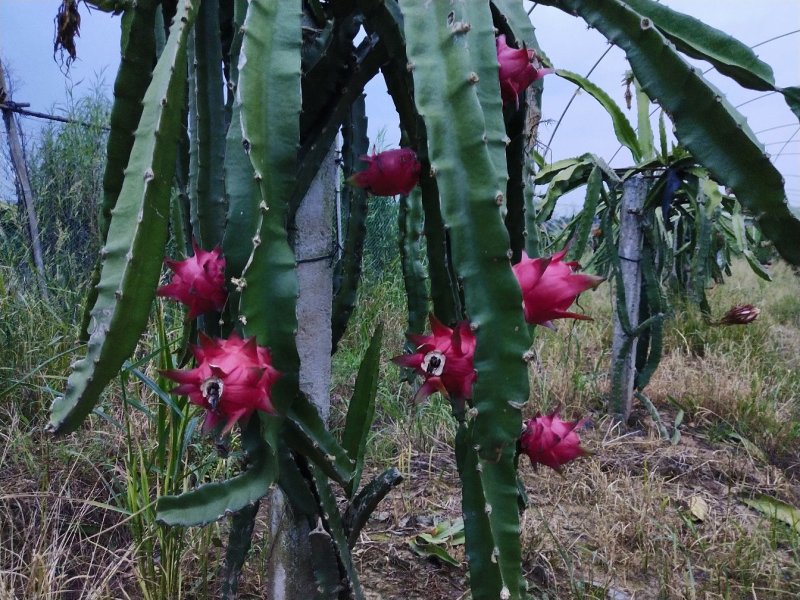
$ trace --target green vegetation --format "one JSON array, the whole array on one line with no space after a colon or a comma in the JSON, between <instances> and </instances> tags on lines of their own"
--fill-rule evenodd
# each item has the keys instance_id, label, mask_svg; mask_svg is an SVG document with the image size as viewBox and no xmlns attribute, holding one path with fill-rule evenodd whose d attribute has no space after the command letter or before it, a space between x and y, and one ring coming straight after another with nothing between
<instances>
[{"instance_id":1,"label":"green vegetation","mask_svg":"<svg viewBox=\"0 0 800 600\"><path fill-rule=\"evenodd\" d=\"M532 396L525 417L560 404L565 415L590 415L593 423L581 436L595 455L569 466L565 478L520 463L532 507L523 515L523 561L534 582L551 597L595 598L611 590L636 591L641 598L699 597L743 598L754 588L757 598L791 598L800 593L800 532L749 507L743 501L760 493L800 507L800 319L797 304L800 282L794 271L780 262L772 266L773 282L764 282L739 260L729 281L708 291L713 315L721 315L730 305L747 301L761 308L761 316L748 326L713 327L704 323L697 307L686 307L666 321L664 360L650 383L650 397L670 429L679 411L684 411L678 444L661 441L648 412L637 406L631 432L625 435L603 416L608 383L610 316L609 291L601 288L580 298L581 310L594 316L595 321L538 333L534 348L537 358L530 366ZM103 597L158 597L158 581L166 559L163 532L152 520L152 500L161 488L157 455L157 419L132 406L135 402L155 414L162 405L153 391L129 373L124 380L128 408L124 408L122 382L111 388L101 414L90 419L79 434L57 443L41 433L47 408L74 358L77 325L71 311L49 307L15 277L6 278L0 301L3 325L0 365L0 454L4 464L0 481L0 588L35 598L70 589L86 597L94 589ZM366 526L367 547L381 550L364 555L360 568L366 589L381 589L380 577L412 591L423 584L399 562L378 567L379 558L394 550L417 570L435 568L411 552L406 537L427 529L426 522L456 518L459 504L454 465L448 462L457 427L447 402L438 397L414 407L413 392L389 359L401 351L406 320L402 279L397 262L366 284L334 365L332 429L340 433L358 364L378 322L385 324L375 422L368 441L365 476L396 464L407 481L392 494L388 511ZM212 597L219 583L216 567L222 556L226 524L184 532L177 559L184 575L178 587L183 597ZM238 456L222 459L196 433L191 439L181 468L198 478L215 477L237 463ZM271 550L263 514L258 515L252 556L242 576L241 591L246 594L263 585L263 562ZM145 338L137 351L141 373L156 377L158 338ZM462 590L465 584L463 567L444 567ZM167 325L171 339L179 335L177 320ZM131 514L134 490L142 511ZM621 516L611 522L603 516L612 508ZM387 521L397 535L383 535ZM464 565L457 546L452 553Z\"/></svg>"}]
</instances>

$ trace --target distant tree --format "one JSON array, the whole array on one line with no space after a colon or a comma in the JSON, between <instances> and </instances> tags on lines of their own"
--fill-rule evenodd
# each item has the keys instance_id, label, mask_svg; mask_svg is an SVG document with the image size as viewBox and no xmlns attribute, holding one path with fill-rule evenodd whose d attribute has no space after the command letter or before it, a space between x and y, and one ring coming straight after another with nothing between
<instances>
[{"instance_id":1,"label":"distant tree","mask_svg":"<svg viewBox=\"0 0 800 600\"><path fill-rule=\"evenodd\" d=\"M50 267L49 276L54 283L71 287L86 281L94 264L101 241L98 224L98 204L102 194L102 181L105 158L106 131L102 128L109 122L110 101L104 94L102 85L98 83L84 96L75 99L71 90L64 111L69 118L92 125L49 123L44 127L30 157L30 171L40 223L42 243L46 262Z\"/></svg>"}]
</instances>

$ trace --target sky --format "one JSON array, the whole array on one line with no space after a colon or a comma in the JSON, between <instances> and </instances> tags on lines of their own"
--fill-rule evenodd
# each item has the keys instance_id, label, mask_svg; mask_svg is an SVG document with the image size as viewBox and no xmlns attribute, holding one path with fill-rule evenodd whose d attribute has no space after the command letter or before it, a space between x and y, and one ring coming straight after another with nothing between
<instances>
[{"instance_id":1,"label":"sky","mask_svg":"<svg viewBox=\"0 0 800 600\"><path fill-rule=\"evenodd\" d=\"M18 102L30 102L32 110L62 112L70 89L76 97L87 93L102 81L110 96L119 58L119 18L80 5L82 18L81 37L77 40L78 58L67 72L53 57L53 20L60 0L0 0L0 53L14 81L14 99ZM751 46L782 36L757 47L757 55L773 67L778 86L800 85L800 0L664 0L664 4L693 16L732 35ZM543 123L540 129L540 142L549 145L545 153L546 159L554 161L592 151L608 161L616 153L611 166L622 167L633 163L627 149L618 152L610 118L589 95L579 94L565 115L554 136L553 131L576 87L572 84L552 75L546 78L543 102ZM779 95L745 90L713 71L706 75L745 116L786 179L787 194L791 204L800 206L800 126ZM588 30L582 20L546 6L535 6L531 14L540 45L555 66L585 75L608 47L603 37L594 30ZM400 141L396 115L381 79L376 77L367 87L370 138L374 140L381 131L385 146L394 146ZM601 61L589 78L607 92L624 108L622 80L626 67L623 52L614 47ZM561 202L560 213L569 213L580 207L581 197L574 194ZM34 119L22 119L22 125L31 137L40 125ZM8 182L0 182L0 199L8 190ZM635 122L635 107L627 116ZM5 135L2 131L0 142L5 144ZM525 1L526 9L534 5Z\"/></svg>"}]
</instances>

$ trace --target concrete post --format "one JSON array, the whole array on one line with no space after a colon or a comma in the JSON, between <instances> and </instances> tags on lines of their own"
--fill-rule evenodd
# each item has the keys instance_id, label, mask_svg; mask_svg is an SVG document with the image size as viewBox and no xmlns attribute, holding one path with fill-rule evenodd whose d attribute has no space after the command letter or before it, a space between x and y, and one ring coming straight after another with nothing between
<instances>
[{"instance_id":1,"label":"concrete post","mask_svg":"<svg viewBox=\"0 0 800 600\"><path fill-rule=\"evenodd\" d=\"M297 306L298 329L296 338L300 361L299 386L316 407L323 419L327 421L330 410L332 277L333 221L337 171L334 159L335 144L330 151L301 204L296 215L295 255L298 263L299 296ZM312 596L316 585L312 570L308 523L303 519L294 518L287 500L277 487L270 496L270 526L273 548L268 570L270 600L305 600Z\"/></svg>"},{"instance_id":2,"label":"concrete post","mask_svg":"<svg viewBox=\"0 0 800 600\"><path fill-rule=\"evenodd\" d=\"M640 264L642 245L642 210L647 192L646 180L642 176L638 175L627 180L624 184L620 210L620 228L618 250L620 261L620 274L625 292L625 307L618 306L619 299L617 295L615 303L612 352L610 412L619 420L626 422L631 412L635 372L635 361L637 342L634 338L626 350L625 346L630 337L623 329L618 312L623 309L627 314L631 328L635 329L638 325L641 285L641 268Z\"/></svg>"}]
</instances>

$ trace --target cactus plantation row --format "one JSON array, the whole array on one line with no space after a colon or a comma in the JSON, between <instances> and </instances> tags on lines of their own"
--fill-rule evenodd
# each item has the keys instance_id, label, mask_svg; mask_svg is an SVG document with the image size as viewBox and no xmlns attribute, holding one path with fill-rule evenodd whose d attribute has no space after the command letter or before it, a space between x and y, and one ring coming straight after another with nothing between
<instances>
[{"instance_id":1,"label":"cactus plantation row","mask_svg":"<svg viewBox=\"0 0 800 600\"><path fill-rule=\"evenodd\" d=\"M652 102L663 109L658 150L648 121L634 129L609 97L580 76L549 65L520 0L248 0L140 0L133 2L89 2L102 10L122 12L122 59L116 80L103 195L104 239L83 321L87 355L75 364L63 394L53 404L49 430L64 434L78 429L132 353L147 325L156 294L187 305L185 347L172 350L194 363L163 371L181 408L188 402L204 411L204 433L224 446L235 432L245 458L238 476L188 489L178 481L157 501L157 520L169 526L202 525L231 515L224 592L234 598L260 499L277 486L307 529L316 598L365 598L350 552L370 514L400 478L393 468L361 486L366 442L374 414L382 331L378 328L360 366L341 437L334 436L300 381L298 294L314 294L298 283L298 245L309 233L299 226L298 211L340 134L346 235L338 264L330 326L317 331L318 342L335 348L356 305L369 194L400 195L400 248L408 308L408 343L395 360L418 386L417 400L438 392L449 400L458 423L454 452L459 472L472 596L475 600L523 598L527 594L520 549L520 507L525 505L517 474L520 454L554 469L583 454L577 433L582 421L565 422L555 413L521 421L530 393L526 357L534 325L587 317L569 310L578 294L613 277L626 353L638 338L636 389L640 395L661 356L662 282L674 275L678 286L702 304L706 281L723 277L734 253L744 253L758 270L754 250L763 234L789 262L800 263L799 224L786 207L783 182L744 120L682 55L705 59L744 87L781 93L798 116L798 88L776 88L770 68L741 43L651 0L549 0L543 3L582 18L626 52L645 119ZM589 92L608 110L618 136L638 163L625 171L613 170L592 154L547 166L535 149L544 77L564 76ZM628 315L619 256L620 199L627 181L644 174L650 183L642 211L642 302L637 315ZM398 114L402 148L369 154L363 86L382 76ZM549 240L546 224L560 195L586 185L586 205L560 240ZM579 273L577 260L590 243L597 246L590 263L597 275ZM672 121L679 144L669 148L664 120ZM165 258L170 280L159 287ZM548 187L541 199L534 196L534 184ZM179 257L165 257L170 239Z\"/></svg>"}]
</instances>

